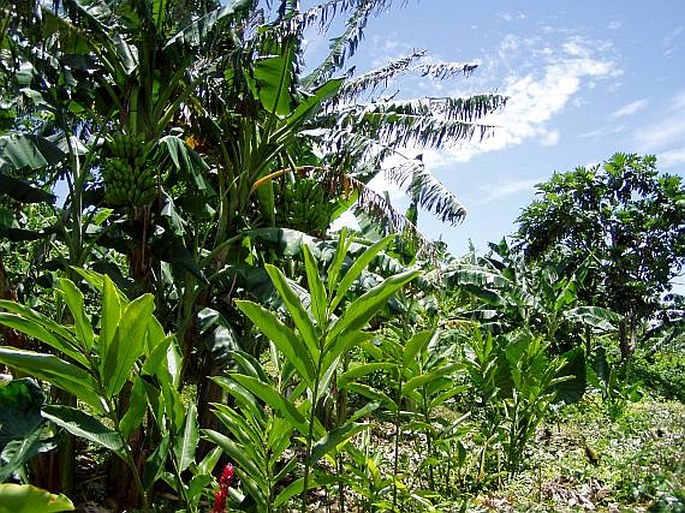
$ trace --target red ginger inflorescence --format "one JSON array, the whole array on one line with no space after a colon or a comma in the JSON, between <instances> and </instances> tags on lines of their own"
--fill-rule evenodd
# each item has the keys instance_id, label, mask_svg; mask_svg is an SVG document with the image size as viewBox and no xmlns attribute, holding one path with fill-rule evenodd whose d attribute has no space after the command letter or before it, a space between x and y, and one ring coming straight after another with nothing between
<instances>
[{"instance_id":1,"label":"red ginger inflorescence","mask_svg":"<svg viewBox=\"0 0 685 513\"><path fill-rule=\"evenodd\" d=\"M226 503L229 489L234 479L234 470L233 465L229 463L225 466L219 481L220 489L215 494L214 509L213 507L212 513L226 513Z\"/></svg>"}]
</instances>

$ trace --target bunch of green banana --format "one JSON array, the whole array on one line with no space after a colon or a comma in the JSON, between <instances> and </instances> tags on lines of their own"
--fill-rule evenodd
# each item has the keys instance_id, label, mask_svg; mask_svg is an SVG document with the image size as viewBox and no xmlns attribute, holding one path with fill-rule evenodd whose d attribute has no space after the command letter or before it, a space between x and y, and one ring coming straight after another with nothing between
<instances>
[{"instance_id":1,"label":"bunch of green banana","mask_svg":"<svg viewBox=\"0 0 685 513\"><path fill-rule=\"evenodd\" d=\"M134 136L118 132L111 135L107 141L107 148L112 156L128 160L132 163L136 162L143 155L143 151L145 147L145 140L142 135Z\"/></svg>"},{"instance_id":2,"label":"bunch of green banana","mask_svg":"<svg viewBox=\"0 0 685 513\"><path fill-rule=\"evenodd\" d=\"M105 200L116 207L125 205L138 206L150 203L156 196L156 174L154 165L145 165L139 173L131 166L127 160L120 158L109 158L105 163L102 171L105 184Z\"/></svg>"},{"instance_id":3,"label":"bunch of green banana","mask_svg":"<svg viewBox=\"0 0 685 513\"><path fill-rule=\"evenodd\" d=\"M278 217L281 224L305 232L310 231L315 232L325 230L329 223L332 212L335 207L328 199L325 189L315 180L310 178L304 178L289 184L283 190L284 211Z\"/></svg>"}]
</instances>

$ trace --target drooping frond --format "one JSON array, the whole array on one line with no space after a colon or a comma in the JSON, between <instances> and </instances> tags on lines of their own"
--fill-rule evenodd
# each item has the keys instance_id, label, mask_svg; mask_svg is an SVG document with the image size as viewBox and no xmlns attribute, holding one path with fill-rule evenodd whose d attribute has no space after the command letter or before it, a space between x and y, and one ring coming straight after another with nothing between
<instances>
[{"instance_id":1,"label":"drooping frond","mask_svg":"<svg viewBox=\"0 0 685 513\"><path fill-rule=\"evenodd\" d=\"M138 51L113 13L106 2L99 0L87 4L73 0L62 0L63 10L53 11L43 5L42 14L45 19L52 21L48 24L50 32L59 43L60 48L67 53L72 52L75 47L86 46L89 52L96 56L105 69L114 76L122 77L131 74L138 65ZM105 80L105 76L97 75L98 79Z\"/></svg>"},{"instance_id":2,"label":"drooping frond","mask_svg":"<svg viewBox=\"0 0 685 513\"><path fill-rule=\"evenodd\" d=\"M343 34L332 39L329 53L325 60L308 76L303 81L304 88L307 88L318 85L332 77L334 73L342 68L347 60L354 55L363 36L363 32L366 26L368 19L373 7L370 2L359 7L352 16L349 17L346 23L346 28Z\"/></svg>"},{"instance_id":3,"label":"drooping frond","mask_svg":"<svg viewBox=\"0 0 685 513\"><path fill-rule=\"evenodd\" d=\"M228 2L224 5L208 13L197 19L192 21L173 35L166 43L164 49L171 52L180 52L183 50L193 49L198 47L207 40L213 30L221 21L241 14L249 8L251 2L248 0L233 0Z\"/></svg>"},{"instance_id":4,"label":"drooping frond","mask_svg":"<svg viewBox=\"0 0 685 513\"><path fill-rule=\"evenodd\" d=\"M432 78L439 80L445 80L458 75L468 76L476 70L480 64L476 62L440 62L429 64L421 65L416 68L423 76L429 76Z\"/></svg>"},{"instance_id":5,"label":"drooping frond","mask_svg":"<svg viewBox=\"0 0 685 513\"><path fill-rule=\"evenodd\" d=\"M396 110L388 110L378 105L371 105L360 112L356 112L347 116L341 120L341 125L362 134L371 139L375 139L385 145L395 148L417 146L437 149L461 141L470 140L475 137L481 140L493 130L494 126L469 121L455 120L424 114L414 110L410 107Z\"/></svg>"},{"instance_id":6,"label":"drooping frond","mask_svg":"<svg viewBox=\"0 0 685 513\"><path fill-rule=\"evenodd\" d=\"M427 56L425 50L414 50L411 55L393 60L386 65L349 79L343 87L335 100L336 104L352 101L365 92L371 94L380 87L387 88L391 79L406 73L417 73L423 77L429 77L436 80L446 80L462 74L468 76L480 65L475 62L441 62L417 65L416 62Z\"/></svg>"},{"instance_id":7,"label":"drooping frond","mask_svg":"<svg viewBox=\"0 0 685 513\"><path fill-rule=\"evenodd\" d=\"M433 215L444 223L456 224L464 219L467 213L465 208L454 194L450 191L428 171L421 160L415 159L400 165L385 169L384 173L387 179L403 188L407 194L417 201L419 206Z\"/></svg>"},{"instance_id":8,"label":"drooping frond","mask_svg":"<svg viewBox=\"0 0 685 513\"><path fill-rule=\"evenodd\" d=\"M376 221L376 228L384 235L395 233L402 233L407 237L417 242L419 253L430 258L434 258L434 248L431 243L401 212L397 211L387 198L369 188L367 184L358 180L346 173L342 173L332 168L317 168L322 175L323 182L332 194L349 196L354 190L357 194L356 210Z\"/></svg>"},{"instance_id":9,"label":"drooping frond","mask_svg":"<svg viewBox=\"0 0 685 513\"><path fill-rule=\"evenodd\" d=\"M304 12L283 18L278 20L282 30L286 30L292 34L300 34L309 27L316 26L322 34L327 31L336 16L352 11L368 8L371 15L375 15L389 8L393 0L330 0L310 8ZM405 4L407 0L402 0L401 4Z\"/></svg>"},{"instance_id":10,"label":"drooping frond","mask_svg":"<svg viewBox=\"0 0 685 513\"><path fill-rule=\"evenodd\" d=\"M453 97L426 97L404 101L381 102L373 103L368 109L378 113L394 113L401 115L420 117L441 117L445 120L471 122L479 119L500 109L506 104L507 98L499 95L477 95L465 98Z\"/></svg>"},{"instance_id":11,"label":"drooping frond","mask_svg":"<svg viewBox=\"0 0 685 513\"><path fill-rule=\"evenodd\" d=\"M365 92L372 92L379 87L387 87L389 81L393 78L409 70L414 62L426 55L425 51L415 51L409 56L394 60L384 66L350 79L344 84L335 100L340 103L352 100Z\"/></svg>"}]
</instances>

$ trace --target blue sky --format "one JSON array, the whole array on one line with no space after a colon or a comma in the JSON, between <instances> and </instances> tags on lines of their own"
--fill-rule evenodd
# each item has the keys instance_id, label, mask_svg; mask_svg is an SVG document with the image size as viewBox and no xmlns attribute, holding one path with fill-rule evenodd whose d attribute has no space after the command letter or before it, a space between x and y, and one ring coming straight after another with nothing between
<instances>
[{"instance_id":1,"label":"blue sky","mask_svg":"<svg viewBox=\"0 0 685 513\"><path fill-rule=\"evenodd\" d=\"M403 79L387 88L389 94L400 88L403 97L458 95L497 91L510 97L507 107L490 121L500 127L487 141L436 151L424 151L424 163L462 202L470 213L462 224L452 227L433 220L429 214L420 214L419 228L431 238L442 238L456 255L465 252L470 238L479 249L513 231L518 213L534 198L534 184L547 179L554 172L603 161L617 151L657 154L660 171L685 173L685 0L576 0L572 2L532 0L489 0L481 2L425 0L395 7L369 22L359 53L352 62L361 71L382 65L391 59L406 56L415 49L425 49L435 61L477 61L481 64L473 76L437 83L417 77ZM401 205L405 203L398 191L391 191L392 197ZM312 54L325 42L312 41ZM389 186L381 181L376 187L384 190Z\"/></svg>"}]
</instances>

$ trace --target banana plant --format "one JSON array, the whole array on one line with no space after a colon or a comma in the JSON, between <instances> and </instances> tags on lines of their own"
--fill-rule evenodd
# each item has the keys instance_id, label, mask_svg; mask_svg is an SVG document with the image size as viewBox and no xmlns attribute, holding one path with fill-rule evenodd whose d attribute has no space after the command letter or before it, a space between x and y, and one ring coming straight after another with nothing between
<instances>
[{"instance_id":1,"label":"banana plant","mask_svg":"<svg viewBox=\"0 0 685 513\"><path fill-rule=\"evenodd\" d=\"M148 508L153 484L162 477L168 462L178 482L182 482L181 476L194 462L196 445L199 436L196 411L192 406L187 412L179 393L181 361L174 336L167 335L153 314L155 301L149 293L130 301L117 289L109 277L83 270L75 270L102 295L99 331L88 315L83 294L72 280L60 279L56 291L60 300L67 304L74 325L63 325L32 309L12 301L0 300L0 323L37 339L53 351L41 353L4 346L0 348L0 362L18 371L44 381L75 396L86 408L57 405L42 406L42 416L74 435L85 439L109 451L124 462L129 469L144 509ZM146 415L157 429L161 441L146 460L142 458L147 448L129 436L143 425ZM178 485L182 499L193 508L186 487ZM128 397L125 402L119 401L122 396Z\"/></svg>"},{"instance_id":2,"label":"banana plant","mask_svg":"<svg viewBox=\"0 0 685 513\"><path fill-rule=\"evenodd\" d=\"M465 290L481 301L480 305L468 312L462 314L482 322L483 326L496 333L506 332L518 328L524 328L546 337L557 354L564 350L568 338L584 343L589 352L591 334L613 332L622 318L606 308L582 304L582 290L590 268L586 262L572 273L562 274L559 268L552 263L531 266L524 262L523 255L510 248L505 239L498 244L490 244L493 254L487 257L468 258L454 265L445 273L447 283ZM578 326L580 330L571 329Z\"/></svg>"},{"instance_id":3,"label":"banana plant","mask_svg":"<svg viewBox=\"0 0 685 513\"><path fill-rule=\"evenodd\" d=\"M341 359L353 349L372 337L365 329L369 322L396 292L419 275L419 271L407 271L390 277L361 296L351 301L339 316L335 314L337 308L346 300L348 292L361 273L395 236L389 236L371 246L348 268L344 269L345 257L352 240L344 230L340 236L335 256L327 270L327 284L323 280L308 246L302 246L310 301L307 307L284 274L274 266L266 264L266 269L290 317L292 325L286 324L273 312L251 301L236 301L238 307L273 344L291 366L295 387L294 392L287 396L258 377L239 373L228 376L281 415L304 440L305 447L303 476L296 485L302 494L302 509L306 508L308 490L312 480L312 468L323 456L343 447L352 436L365 428L366 424L351 419L329 431L323 427L317 416L318 409L328 394Z\"/></svg>"}]
</instances>

